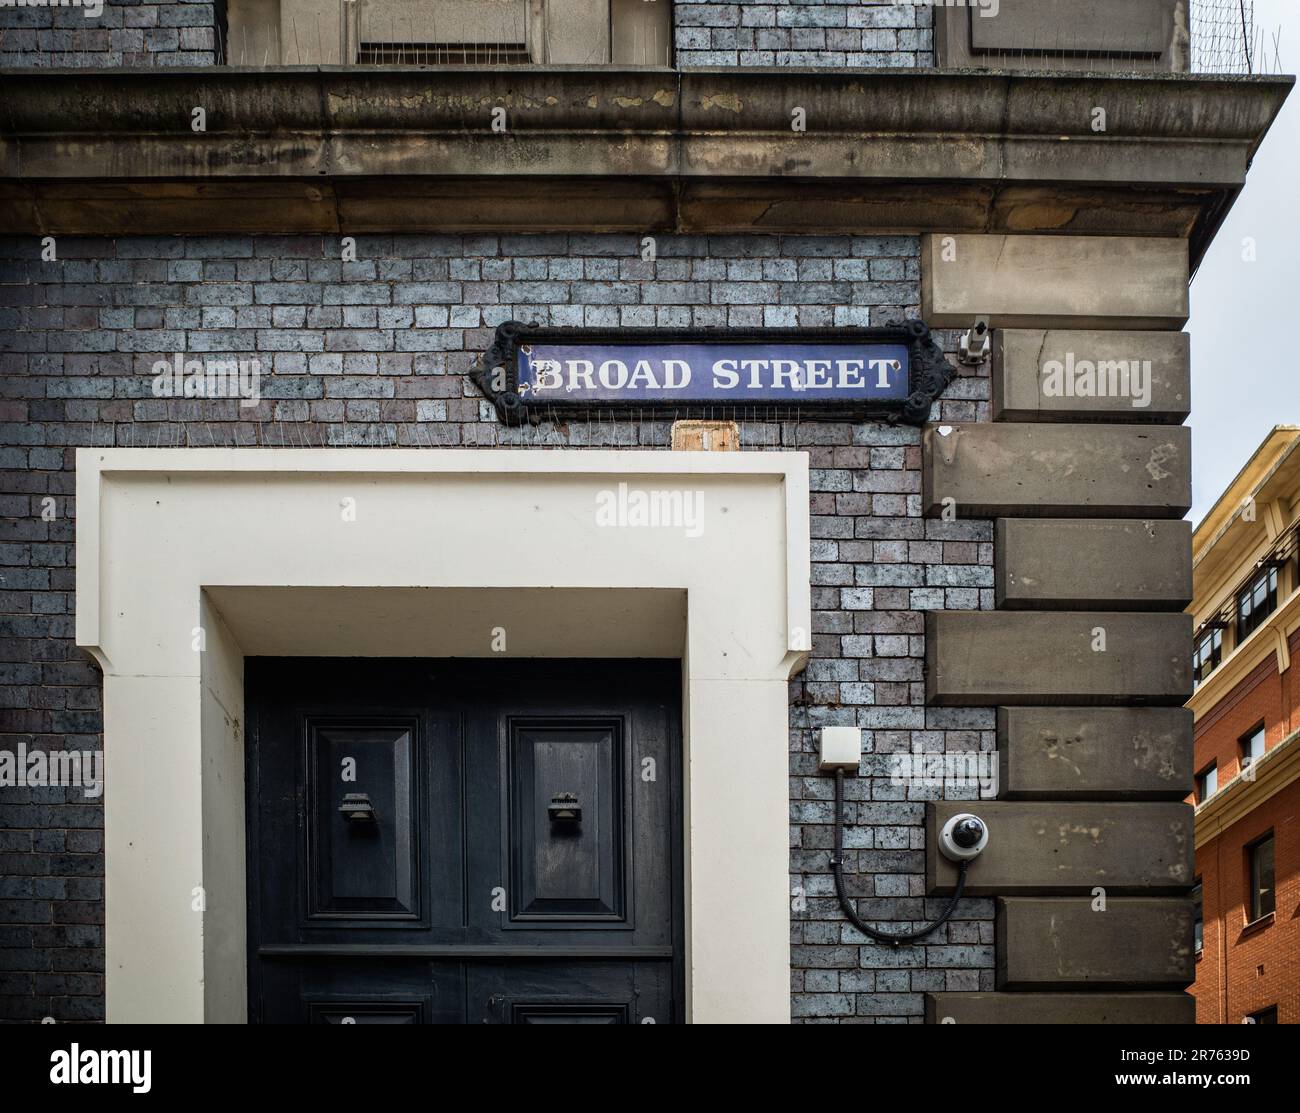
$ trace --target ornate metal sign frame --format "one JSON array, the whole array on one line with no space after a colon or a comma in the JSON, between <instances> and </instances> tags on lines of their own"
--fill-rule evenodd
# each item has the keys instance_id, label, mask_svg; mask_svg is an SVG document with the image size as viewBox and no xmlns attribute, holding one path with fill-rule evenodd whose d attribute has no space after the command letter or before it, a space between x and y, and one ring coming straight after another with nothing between
<instances>
[{"instance_id":1,"label":"ornate metal sign frame","mask_svg":"<svg viewBox=\"0 0 1300 1113\"><path fill-rule=\"evenodd\" d=\"M795 414L804 419L847 420L876 418L918 426L928 421L932 405L957 374L923 321L911 320L895 326L851 330L841 329L613 329L545 328L512 320L498 325L492 345L481 355L469 372L472 381L495 408L501 422L511 426L540 422L543 418L586 413L672 412L681 416L739 414L778 418ZM667 403L659 400L531 399L519 387L519 348L535 342L577 345L619 344L663 347L675 344L811 344L906 345L909 354L907 398L903 399L874 399L862 402L809 398L793 404L788 399L735 403L701 400Z\"/></svg>"}]
</instances>

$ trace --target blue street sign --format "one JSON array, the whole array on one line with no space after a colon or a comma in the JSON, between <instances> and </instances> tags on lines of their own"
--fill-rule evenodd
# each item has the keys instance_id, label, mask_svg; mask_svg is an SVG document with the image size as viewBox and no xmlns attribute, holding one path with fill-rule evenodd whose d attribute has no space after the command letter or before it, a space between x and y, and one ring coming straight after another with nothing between
<instances>
[{"instance_id":1,"label":"blue street sign","mask_svg":"<svg viewBox=\"0 0 1300 1113\"><path fill-rule=\"evenodd\" d=\"M820 402L851 404L901 402L909 397L909 349L907 343L835 341L815 342L562 342L521 340L516 349L518 395L524 404L638 403L670 404L717 403L743 405Z\"/></svg>"},{"instance_id":2,"label":"blue street sign","mask_svg":"<svg viewBox=\"0 0 1300 1113\"><path fill-rule=\"evenodd\" d=\"M469 369L469 376L507 425L548 420L547 415L605 410L656 409L686 416L704 409L709 413L794 412L799 419L862 420L874 418L920 425L931 419L934 403L957 373L923 321L909 320L879 328L806 330L784 329L711 330L545 328L512 320L497 325L492 343Z\"/></svg>"}]
</instances>

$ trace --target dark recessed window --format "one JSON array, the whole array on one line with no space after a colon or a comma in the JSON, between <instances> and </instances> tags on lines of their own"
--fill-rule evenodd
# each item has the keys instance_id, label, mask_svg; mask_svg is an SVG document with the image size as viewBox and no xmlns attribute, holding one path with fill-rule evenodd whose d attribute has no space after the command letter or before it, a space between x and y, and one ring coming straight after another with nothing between
<instances>
[{"instance_id":1,"label":"dark recessed window","mask_svg":"<svg viewBox=\"0 0 1300 1113\"><path fill-rule=\"evenodd\" d=\"M1250 895L1250 921L1255 922L1275 911L1274 855L1274 836L1270 834L1250 845L1247 849L1251 890Z\"/></svg>"},{"instance_id":2,"label":"dark recessed window","mask_svg":"<svg viewBox=\"0 0 1300 1113\"><path fill-rule=\"evenodd\" d=\"M1196 793L1197 803L1203 803L1217 791L1217 764L1212 764L1196 776Z\"/></svg>"},{"instance_id":3,"label":"dark recessed window","mask_svg":"<svg viewBox=\"0 0 1300 1113\"><path fill-rule=\"evenodd\" d=\"M1198 684L1222 663L1223 628L1216 627L1206 631L1196 642L1193 661L1194 669L1194 680Z\"/></svg>"},{"instance_id":4,"label":"dark recessed window","mask_svg":"<svg viewBox=\"0 0 1300 1113\"><path fill-rule=\"evenodd\" d=\"M1278 570L1276 566L1270 566L1260 571L1238 594L1237 605L1238 629L1238 645L1253 633L1276 608L1278 591Z\"/></svg>"},{"instance_id":5,"label":"dark recessed window","mask_svg":"<svg viewBox=\"0 0 1300 1113\"><path fill-rule=\"evenodd\" d=\"M1277 1006L1271 1006L1248 1016L1248 1021L1258 1024L1277 1024Z\"/></svg>"},{"instance_id":6,"label":"dark recessed window","mask_svg":"<svg viewBox=\"0 0 1300 1113\"><path fill-rule=\"evenodd\" d=\"M1194 918L1193 922L1194 932L1194 947L1197 954L1201 953L1203 949L1203 889L1202 884L1199 880L1192 890L1190 896L1194 903Z\"/></svg>"},{"instance_id":7,"label":"dark recessed window","mask_svg":"<svg viewBox=\"0 0 1300 1113\"><path fill-rule=\"evenodd\" d=\"M1264 755L1266 734L1265 727L1262 723L1260 726L1243 737L1239 740L1241 768L1243 772L1256 760Z\"/></svg>"}]
</instances>

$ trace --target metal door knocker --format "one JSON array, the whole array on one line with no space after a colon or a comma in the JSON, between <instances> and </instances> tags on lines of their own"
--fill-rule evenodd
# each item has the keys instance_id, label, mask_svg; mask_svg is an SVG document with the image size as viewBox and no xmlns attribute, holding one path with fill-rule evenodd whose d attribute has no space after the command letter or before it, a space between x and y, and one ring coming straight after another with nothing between
<instances>
[{"instance_id":1,"label":"metal door knocker","mask_svg":"<svg viewBox=\"0 0 1300 1113\"><path fill-rule=\"evenodd\" d=\"M571 829L578 827L581 823L582 811L577 795L572 792L562 792L553 796L547 810L551 823L562 828Z\"/></svg>"},{"instance_id":2,"label":"metal door knocker","mask_svg":"<svg viewBox=\"0 0 1300 1113\"><path fill-rule=\"evenodd\" d=\"M369 825L376 823L376 815L368 795L364 793L346 793L338 810L348 824Z\"/></svg>"}]
</instances>

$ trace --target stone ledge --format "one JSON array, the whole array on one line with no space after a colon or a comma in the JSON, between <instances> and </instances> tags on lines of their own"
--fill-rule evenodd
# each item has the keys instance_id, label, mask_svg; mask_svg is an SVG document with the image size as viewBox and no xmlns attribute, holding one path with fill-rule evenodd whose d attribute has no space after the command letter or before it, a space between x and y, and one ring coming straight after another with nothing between
<instances>
[{"instance_id":1,"label":"stone ledge","mask_svg":"<svg viewBox=\"0 0 1300 1113\"><path fill-rule=\"evenodd\" d=\"M1185 993L1009 993L926 993L925 998L926 1023L1055 1025L1060 1024L1195 1024L1195 998Z\"/></svg>"},{"instance_id":2,"label":"stone ledge","mask_svg":"<svg viewBox=\"0 0 1300 1113\"><path fill-rule=\"evenodd\" d=\"M552 227L726 230L1005 230L1087 234L1153 233L1191 239L1193 261L1203 252L1246 175L1251 159L1292 84L1292 79L772 69L688 69L504 67L317 67L2 71L0 80L0 219L15 232L190 231L184 212L147 203L178 185L202 184L206 231L369 230L449 226L428 204L450 198L452 225L537 230ZM575 206L573 192L592 180L602 198L650 195L648 207L625 221L598 201ZM1086 106L1106 102L1125 129L1096 135ZM474 211L471 179L495 179L504 184ZM238 186L263 185L258 210L242 213ZM207 111L207 131L191 131L191 110L199 105ZM491 132L491 109L506 109L506 133ZM790 128L795 107L807 112L807 131Z\"/></svg>"}]
</instances>

